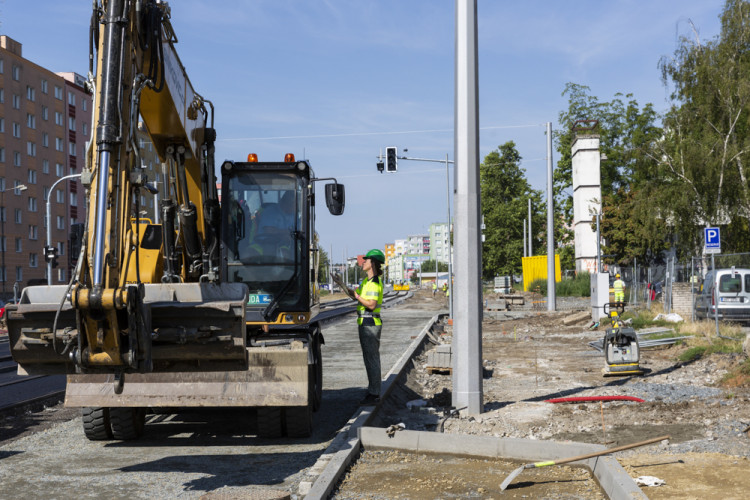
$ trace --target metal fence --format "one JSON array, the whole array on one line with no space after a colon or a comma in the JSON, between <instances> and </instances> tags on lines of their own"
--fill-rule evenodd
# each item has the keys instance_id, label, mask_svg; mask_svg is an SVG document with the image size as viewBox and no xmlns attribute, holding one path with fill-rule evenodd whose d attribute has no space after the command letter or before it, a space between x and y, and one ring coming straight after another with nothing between
<instances>
[{"instance_id":1,"label":"metal fence","mask_svg":"<svg viewBox=\"0 0 750 500\"><path fill-rule=\"evenodd\" d=\"M679 260L673 257L666 258L663 262L646 266L639 266L636 261L632 266L623 266L611 265L609 271L612 278L617 273L621 273L621 279L626 283L627 297L629 305L650 307L652 302L661 302L666 314L673 312L675 282L690 284L691 319L695 319L695 300L701 292L706 274L713 269L711 255L704 255L683 260ZM717 269L750 268L750 253L737 253L733 254L714 254L713 265Z\"/></svg>"}]
</instances>

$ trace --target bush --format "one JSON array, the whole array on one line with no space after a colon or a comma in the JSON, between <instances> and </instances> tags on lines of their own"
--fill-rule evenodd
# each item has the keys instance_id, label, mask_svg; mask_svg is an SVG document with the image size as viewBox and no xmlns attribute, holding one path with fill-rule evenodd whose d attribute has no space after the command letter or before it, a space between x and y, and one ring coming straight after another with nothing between
<instances>
[{"instance_id":1,"label":"bush","mask_svg":"<svg viewBox=\"0 0 750 500\"><path fill-rule=\"evenodd\" d=\"M586 272L581 272L572 279L564 279L556 283L556 296L590 297L590 275ZM542 295L547 296L547 279L539 279L533 281L529 287L529 291L539 291Z\"/></svg>"}]
</instances>

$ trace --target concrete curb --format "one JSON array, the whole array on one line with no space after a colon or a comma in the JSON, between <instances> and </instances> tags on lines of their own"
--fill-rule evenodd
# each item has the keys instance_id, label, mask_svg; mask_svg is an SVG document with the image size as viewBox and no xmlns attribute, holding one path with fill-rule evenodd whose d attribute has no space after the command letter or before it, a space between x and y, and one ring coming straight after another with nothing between
<instances>
[{"instance_id":1,"label":"concrete curb","mask_svg":"<svg viewBox=\"0 0 750 500\"><path fill-rule=\"evenodd\" d=\"M305 500L322 500L328 497L349 465L360 453L361 445L359 430L374 418L382 401L386 399L395 387L395 383L407 367L409 361L414 358L428 340L428 333L432 327L445 313L439 313L431 318L401 357L386 375L382 385L381 403L375 407L364 407L352 417L345 427L340 430L335 438L308 473L313 476L319 474L312 485L305 481L300 483L299 494L304 496Z\"/></svg>"},{"instance_id":2,"label":"concrete curb","mask_svg":"<svg viewBox=\"0 0 750 500\"><path fill-rule=\"evenodd\" d=\"M390 438L383 428L361 427L358 430L361 446L368 449L399 450L414 453L435 453L474 457L499 458L531 462L553 460L604 450L603 446L576 442L567 443L537 440L490 437L417 431L400 431ZM612 456L604 456L571 463L585 466L591 471L608 497L613 500L648 499L627 473ZM505 478L497 478L499 482Z\"/></svg>"}]
</instances>

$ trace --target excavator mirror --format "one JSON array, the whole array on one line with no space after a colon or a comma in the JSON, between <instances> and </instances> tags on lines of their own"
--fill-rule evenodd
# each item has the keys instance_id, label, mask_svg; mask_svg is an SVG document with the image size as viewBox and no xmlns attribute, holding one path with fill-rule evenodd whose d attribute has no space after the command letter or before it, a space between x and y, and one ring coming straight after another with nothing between
<instances>
[{"instance_id":1,"label":"excavator mirror","mask_svg":"<svg viewBox=\"0 0 750 500\"><path fill-rule=\"evenodd\" d=\"M333 215L340 215L344 212L345 200L345 190L343 184L333 183L325 184L326 203L330 213Z\"/></svg>"}]
</instances>

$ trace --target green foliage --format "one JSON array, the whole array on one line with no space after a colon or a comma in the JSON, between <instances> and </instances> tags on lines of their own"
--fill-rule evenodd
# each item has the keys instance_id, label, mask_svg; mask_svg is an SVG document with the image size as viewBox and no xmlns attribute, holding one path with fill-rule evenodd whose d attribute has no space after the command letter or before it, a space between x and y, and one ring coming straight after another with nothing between
<instances>
[{"instance_id":1,"label":"green foliage","mask_svg":"<svg viewBox=\"0 0 750 500\"><path fill-rule=\"evenodd\" d=\"M318 279L320 283L330 283L330 277L327 272L329 261L329 257L327 253L323 248L319 247L318 250L319 254L318 271ZM317 240L317 233L316 238Z\"/></svg>"},{"instance_id":2,"label":"green foliage","mask_svg":"<svg viewBox=\"0 0 750 500\"><path fill-rule=\"evenodd\" d=\"M543 236L544 232L538 229L545 227L546 215L540 191L532 190L526 178L524 169L520 167L521 158L513 142L509 141L487 155L480 167L480 176L482 205L485 227L485 241L483 245L483 278L488 279L498 275L520 274L523 251L523 241L524 221L528 213L528 199L532 201L532 227L537 228L537 232L531 236L533 248L540 248L547 243Z\"/></svg>"},{"instance_id":3,"label":"green foliage","mask_svg":"<svg viewBox=\"0 0 750 500\"><path fill-rule=\"evenodd\" d=\"M430 259L422 263L421 268L423 272L435 272L436 263L439 271L438 272L448 272L448 265L446 262L438 261Z\"/></svg>"},{"instance_id":4,"label":"green foliage","mask_svg":"<svg viewBox=\"0 0 750 500\"><path fill-rule=\"evenodd\" d=\"M661 184L652 186L651 193L665 217L671 217L678 245L683 254L695 255L702 246L702 227L708 225L724 225L727 229L722 234L722 248L725 252L746 251L750 232L750 73L750 3L742 0L727 0L721 16L721 34L712 40L703 43L694 33L681 37L674 55L660 61L664 84L672 87L673 105L664 118L665 134L663 140L657 141L653 157L658 161L658 177Z\"/></svg>"},{"instance_id":5,"label":"green foliage","mask_svg":"<svg viewBox=\"0 0 750 500\"><path fill-rule=\"evenodd\" d=\"M600 151L607 159L601 163L602 213L601 233L608 246L601 249L603 254L617 255L609 262L627 263L638 257L644 261L664 249L666 241L663 221L657 219L644 189L653 176L655 162L651 153L651 144L661 136L662 132L655 124L658 116L650 103L641 108L631 94L623 95L618 93L611 102L601 102L589 93L590 89L586 86L568 83L563 93L569 97L569 108L559 114L559 121L563 129L554 132L560 157L554 175L554 188L556 204L555 238L558 243L566 244L572 241L572 230L569 225L573 218L572 181L572 163L571 148L577 136L572 129L577 120L598 120L596 127L585 134L598 134L600 141Z\"/></svg>"},{"instance_id":6,"label":"green foliage","mask_svg":"<svg viewBox=\"0 0 750 500\"><path fill-rule=\"evenodd\" d=\"M707 350L707 346L695 346L686 350L686 351L679 355L678 359L682 362L691 362L696 360L704 356Z\"/></svg>"},{"instance_id":7,"label":"green foliage","mask_svg":"<svg viewBox=\"0 0 750 500\"><path fill-rule=\"evenodd\" d=\"M555 292L556 296L565 297L585 297L590 296L590 277L589 273L583 272L571 279L564 279L556 283ZM547 279L537 279L530 283L529 290L534 291L539 290L542 295L547 296Z\"/></svg>"}]
</instances>

